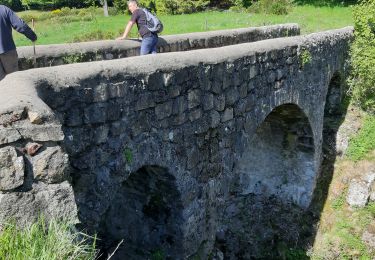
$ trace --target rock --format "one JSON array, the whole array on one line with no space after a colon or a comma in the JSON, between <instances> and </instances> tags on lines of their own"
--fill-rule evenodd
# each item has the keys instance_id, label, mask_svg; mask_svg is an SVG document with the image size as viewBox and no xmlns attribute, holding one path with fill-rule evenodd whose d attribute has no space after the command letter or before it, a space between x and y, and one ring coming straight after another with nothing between
<instances>
[{"instance_id":1,"label":"rock","mask_svg":"<svg viewBox=\"0 0 375 260\"><path fill-rule=\"evenodd\" d=\"M25 146L24 151L24 152L31 156L34 156L37 152L43 145L36 143L29 143Z\"/></svg>"},{"instance_id":2,"label":"rock","mask_svg":"<svg viewBox=\"0 0 375 260\"><path fill-rule=\"evenodd\" d=\"M25 192L15 192L3 194L0 193L0 203L1 207L0 216L0 223L4 223L10 219L14 220L18 224L22 226L29 224L36 220L42 215L47 221L53 218L55 219L59 219L73 223L78 223L77 209L73 190L71 186L67 181L59 184L52 184L46 185L42 183L34 184L32 190Z\"/></svg>"},{"instance_id":3,"label":"rock","mask_svg":"<svg viewBox=\"0 0 375 260\"><path fill-rule=\"evenodd\" d=\"M365 243L370 247L374 249L375 249L375 223L373 223L367 227L362 236L362 241Z\"/></svg>"},{"instance_id":4,"label":"rock","mask_svg":"<svg viewBox=\"0 0 375 260\"><path fill-rule=\"evenodd\" d=\"M40 113L29 111L28 113L28 117L31 123L34 124L42 124L43 122L42 117L38 114Z\"/></svg>"},{"instance_id":5,"label":"rock","mask_svg":"<svg viewBox=\"0 0 375 260\"><path fill-rule=\"evenodd\" d=\"M370 201L375 201L375 183L374 181L370 187L370 199L369 197Z\"/></svg>"},{"instance_id":6,"label":"rock","mask_svg":"<svg viewBox=\"0 0 375 260\"><path fill-rule=\"evenodd\" d=\"M347 199L347 203L351 206L359 207L363 207L367 204L370 194L369 195L369 190L368 183L365 181L361 180L353 179L350 184Z\"/></svg>"},{"instance_id":7,"label":"rock","mask_svg":"<svg viewBox=\"0 0 375 260\"><path fill-rule=\"evenodd\" d=\"M216 248L215 248L213 253L212 256L213 254L212 259L215 260L224 260L224 255L222 251L220 249Z\"/></svg>"},{"instance_id":8,"label":"rock","mask_svg":"<svg viewBox=\"0 0 375 260\"><path fill-rule=\"evenodd\" d=\"M15 142L21 139L21 135L20 134L16 129L8 127L4 127L0 125L0 145Z\"/></svg>"},{"instance_id":9,"label":"rock","mask_svg":"<svg viewBox=\"0 0 375 260\"><path fill-rule=\"evenodd\" d=\"M11 190L23 185L24 179L24 162L23 157L17 157L17 153L15 148L9 146L0 149L0 191L4 191Z\"/></svg>"},{"instance_id":10,"label":"rock","mask_svg":"<svg viewBox=\"0 0 375 260\"><path fill-rule=\"evenodd\" d=\"M70 170L69 161L68 155L62 151L61 147L47 147L44 151L35 156L32 160L33 169L34 177L37 180L47 183L59 183L64 181L68 178Z\"/></svg>"}]
</instances>

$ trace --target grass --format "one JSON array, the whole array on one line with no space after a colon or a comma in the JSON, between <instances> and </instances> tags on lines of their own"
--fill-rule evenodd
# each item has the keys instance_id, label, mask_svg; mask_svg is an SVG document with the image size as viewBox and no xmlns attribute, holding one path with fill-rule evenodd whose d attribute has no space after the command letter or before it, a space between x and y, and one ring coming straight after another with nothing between
<instances>
[{"instance_id":1,"label":"grass","mask_svg":"<svg viewBox=\"0 0 375 260\"><path fill-rule=\"evenodd\" d=\"M295 6L289 14L284 16L280 15L271 15L242 13L238 13L226 11L222 12L217 11L198 13L186 15L165 15L160 17L164 24L164 30L163 35L196 32L225 29L246 27L267 25L285 23L298 23L301 27L301 31L303 34L344 27L353 24L353 20L350 7L318 7L307 5L303 6ZM43 21L36 21L36 31L39 37L37 44L69 43L80 39L85 40L85 35L101 31L109 38L115 37L120 35L130 17L127 15L118 15L107 17L96 15L95 18L89 21L84 20L78 21L67 21L50 19ZM14 35L17 46L32 45L23 35L14 32ZM20 16L31 15L30 10L28 13L20 12ZM131 36L136 37L136 28L133 28ZM36 14L41 14L33 11Z\"/></svg>"},{"instance_id":2,"label":"grass","mask_svg":"<svg viewBox=\"0 0 375 260\"><path fill-rule=\"evenodd\" d=\"M22 260L26 259L31 260L50 260L54 259L75 260L83 259L87 260L96 258L97 254L95 247L95 238L91 239L86 235L72 231L70 226L65 223L61 223L53 220L47 225L43 218L40 218L37 222L23 229L18 227L12 223L0 226L0 259Z\"/></svg>"},{"instance_id":3,"label":"grass","mask_svg":"<svg viewBox=\"0 0 375 260\"><path fill-rule=\"evenodd\" d=\"M347 153L348 157L352 160L357 161L365 158L371 151L375 150L375 116L371 116L369 115L365 118L364 123L362 128L360 131L357 136L356 136L351 140L350 141Z\"/></svg>"},{"instance_id":4,"label":"grass","mask_svg":"<svg viewBox=\"0 0 375 260\"><path fill-rule=\"evenodd\" d=\"M337 164L329 195L322 213L318 232L315 238L313 249L309 254L312 260L329 259L357 259L370 260L375 258L375 251L368 246L362 241L361 237L364 231L372 222L375 218L375 202L369 203L365 208L350 209L346 202L346 192L335 190L335 187L339 187L344 185L344 190L348 189L348 183L344 180L351 179L352 167L355 167L355 163L349 160L344 160Z\"/></svg>"}]
</instances>

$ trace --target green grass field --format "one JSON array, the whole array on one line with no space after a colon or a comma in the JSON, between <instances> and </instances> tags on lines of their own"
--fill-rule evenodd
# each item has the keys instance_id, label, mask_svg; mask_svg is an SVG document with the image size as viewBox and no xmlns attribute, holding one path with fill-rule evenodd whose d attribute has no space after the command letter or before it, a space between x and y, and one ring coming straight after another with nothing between
<instances>
[{"instance_id":1,"label":"green grass field","mask_svg":"<svg viewBox=\"0 0 375 260\"><path fill-rule=\"evenodd\" d=\"M353 24L353 20L350 7L333 7L296 6L289 14L285 16L243 13L239 13L227 11L220 12L218 11L199 13L186 15L179 15L159 16L164 24L164 30L163 35L205 31L256 26L268 25L284 23L299 23L303 34L344 27ZM69 20L57 19L50 19L42 21L36 21L36 30L39 37L38 44L66 43L93 39L108 38L114 38L120 35L125 25L129 19L129 15L119 15L107 17L96 15L94 19L90 21L79 21L69 22ZM14 34L17 46L32 45L23 35L15 32ZM136 36L136 32L134 29L132 36ZM19 13L20 17L26 13Z\"/></svg>"}]
</instances>

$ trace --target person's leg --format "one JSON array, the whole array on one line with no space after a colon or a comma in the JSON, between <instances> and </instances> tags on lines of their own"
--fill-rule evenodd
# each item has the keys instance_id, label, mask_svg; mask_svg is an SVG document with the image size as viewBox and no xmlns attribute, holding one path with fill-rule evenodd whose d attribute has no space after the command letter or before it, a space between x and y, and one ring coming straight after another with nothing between
<instances>
[{"instance_id":1,"label":"person's leg","mask_svg":"<svg viewBox=\"0 0 375 260\"><path fill-rule=\"evenodd\" d=\"M4 54L0 54L0 82L6 75L6 74L4 70L2 59L2 55Z\"/></svg>"},{"instance_id":2,"label":"person's leg","mask_svg":"<svg viewBox=\"0 0 375 260\"><path fill-rule=\"evenodd\" d=\"M156 54L157 53L157 49L158 37L157 36L153 36L154 41L153 42L153 46L151 52L151 54Z\"/></svg>"},{"instance_id":3,"label":"person's leg","mask_svg":"<svg viewBox=\"0 0 375 260\"><path fill-rule=\"evenodd\" d=\"M1 61L5 72L7 74L9 74L18 71L18 55L16 50L13 50L0 55L2 55Z\"/></svg>"},{"instance_id":4,"label":"person's leg","mask_svg":"<svg viewBox=\"0 0 375 260\"><path fill-rule=\"evenodd\" d=\"M153 45L152 47L153 41L153 37L145 37L147 38L143 38L142 41L141 46L140 55L146 55L151 53L152 49Z\"/></svg>"}]
</instances>

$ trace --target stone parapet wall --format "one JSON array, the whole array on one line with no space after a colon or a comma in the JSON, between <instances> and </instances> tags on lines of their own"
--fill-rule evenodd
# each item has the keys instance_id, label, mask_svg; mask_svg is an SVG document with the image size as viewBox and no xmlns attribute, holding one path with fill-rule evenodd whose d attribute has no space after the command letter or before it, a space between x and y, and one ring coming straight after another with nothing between
<instances>
[{"instance_id":1,"label":"stone parapet wall","mask_svg":"<svg viewBox=\"0 0 375 260\"><path fill-rule=\"evenodd\" d=\"M123 41L113 40L99 41L66 44L44 45L37 45L35 58L37 65L33 65L34 59L33 47L21 47L17 49L19 57L19 66L21 70L37 67L45 67L82 62L86 62L104 60L109 60L134 56L139 55L140 44L140 40L127 40ZM185 51L197 49L212 48L230 45L282 37L295 36L300 34L300 27L296 24L284 24L277 25L226 30L176 35L159 36L158 52L162 53L167 52Z\"/></svg>"},{"instance_id":2,"label":"stone parapet wall","mask_svg":"<svg viewBox=\"0 0 375 260\"><path fill-rule=\"evenodd\" d=\"M143 242L126 240L125 244L138 243L147 246L155 243L176 259L198 254L205 258L213 247L216 233L226 221L222 210L230 205L231 198L252 193L276 197L286 203L294 203L303 208L308 206L312 198L321 158L324 107L330 81L335 73L343 73L353 31L352 27L304 36L274 39L219 48L130 58L126 59L59 66L13 73L0 82L0 158L4 158L0 171L0 223L10 216L25 223L39 213L81 221L84 227L108 237L128 237L132 227L137 228ZM276 176L267 175L259 186L248 173L258 167L262 173L277 172ZM170 201L169 192L174 196L174 209L167 208L162 201ZM154 191L156 187L168 194L146 194L149 190ZM271 153L270 164L262 152ZM149 212L156 214L157 219L146 217ZM176 215L177 219L167 219L170 212ZM156 228L160 233L157 241L153 232ZM173 243L160 237L173 237ZM125 205L120 204L130 198L134 198ZM159 230L159 224L166 228Z\"/></svg>"}]
</instances>

